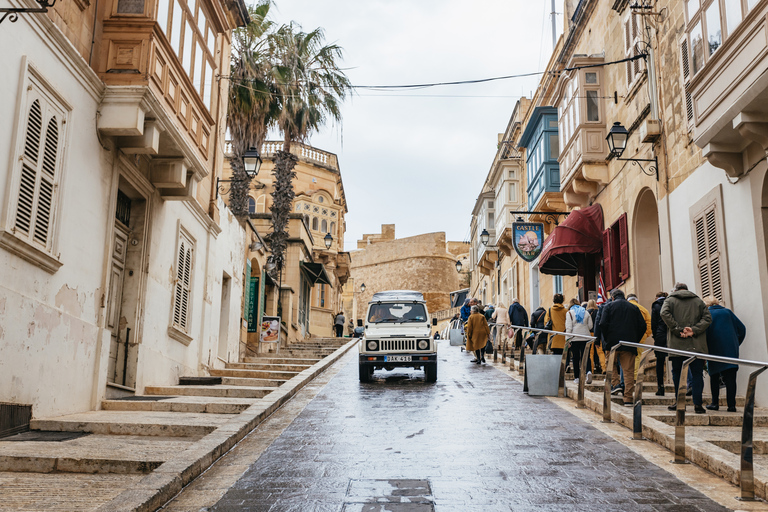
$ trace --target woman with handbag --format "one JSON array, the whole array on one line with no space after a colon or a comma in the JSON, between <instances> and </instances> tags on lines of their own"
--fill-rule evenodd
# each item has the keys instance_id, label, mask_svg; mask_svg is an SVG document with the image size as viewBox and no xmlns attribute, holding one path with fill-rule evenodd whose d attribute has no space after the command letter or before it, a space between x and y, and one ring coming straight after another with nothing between
<instances>
[{"instance_id":1,"label":"woman with handbag","mask_svg":"<svg viewBox=\"0 0 768 512\"><path fill-rule=\"evenodd\" d=\"M490 331L486 318L480 311L479 306L473 305L471 308L471 313L466 325L466 348L467 352L475 352L476 359L470 361L478 364L485 363L484 350L489 339Z\"/></svg>"}]
</instances>

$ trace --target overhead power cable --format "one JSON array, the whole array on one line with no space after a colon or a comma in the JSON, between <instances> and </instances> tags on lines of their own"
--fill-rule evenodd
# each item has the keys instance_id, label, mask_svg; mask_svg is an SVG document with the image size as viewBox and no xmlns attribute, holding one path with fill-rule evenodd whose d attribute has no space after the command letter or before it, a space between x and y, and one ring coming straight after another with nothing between
<instances>
[{"instance_id":1,"label":"overhead power cable","mask_svg":"<svg viewBox=\"0 0 768 512\"><path fill-rule=\"evenodd\" d=\"M484 83L495 81L514 79L546 74L558 74L569 71L613 65L646 58L647 54L641 52L640 54L614 61L570 67L552 71L541 71L519 74L478 79L446 82L439 82L416 84L392 85L350 85L349 89L377 89L382 90L411 89L426 88L442 86L465 85ZM258 80L252 79L235 79L232 81L245 82L253 82ZM219 75L218 78L231 79L229 75ZM282 85L291 85L287 83Z\"/></svg>"}]
</instances>

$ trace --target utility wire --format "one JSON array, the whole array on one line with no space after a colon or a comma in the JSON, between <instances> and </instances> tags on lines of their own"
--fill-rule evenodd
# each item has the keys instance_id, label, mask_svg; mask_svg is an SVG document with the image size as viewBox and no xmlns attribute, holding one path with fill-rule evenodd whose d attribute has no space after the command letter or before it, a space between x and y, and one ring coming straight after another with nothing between
<instances>
[{"instance_id":1,"label":"utility wire","mask_svg":"<svg viewBox=\"0 0 768 512\"><path fill-rule=\"evenodd\" d=\"M548 71L541 71L511 75L469 80L415 84L393 85L349 85L349 89L377 89L381 90L431 88L431 87L474 84L528 77L539 75L550 74L556 75L564 72L597 67L602 67L646 58L647 54L641 52L640 54L614 61L564 68L560 70ZM257 79L233 79L227 75L218 75L218 78L228 79L237 82L257 82ZM294 83L279 84L282 85L290 85Z\"/></svg>"}]
</instances>

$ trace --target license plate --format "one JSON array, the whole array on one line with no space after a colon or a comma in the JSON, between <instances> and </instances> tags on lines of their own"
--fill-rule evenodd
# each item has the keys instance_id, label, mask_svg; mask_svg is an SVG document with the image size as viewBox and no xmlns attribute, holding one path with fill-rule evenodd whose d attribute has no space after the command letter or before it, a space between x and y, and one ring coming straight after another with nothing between
<instances>
[{"instance_id":1,"label":"license plate","mask_svg":"<svg viewBox=\"0 0 768 512\"><path fill-rule=\"evenodd\" d=\"M412 360L412 356L408 355L409 356L400 356L394 355L396 356L386 356L386 361L393 362L411 362Z\"/></svg>"}]
</instances>

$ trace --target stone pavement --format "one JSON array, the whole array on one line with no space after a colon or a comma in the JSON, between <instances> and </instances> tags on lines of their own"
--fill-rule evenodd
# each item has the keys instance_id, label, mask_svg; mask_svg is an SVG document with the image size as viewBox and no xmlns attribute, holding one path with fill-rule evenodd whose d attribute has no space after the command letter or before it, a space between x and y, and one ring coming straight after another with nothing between
<instances>
[{"instance_id":1,"label":"stone pavement","mask_svg":"<svg viewBox=\"0 0 768 512\"><path fill-rule=\"evenodd\" d=\"M377 372L373 384L358 383L355 354L349 354L336 365L337 377L328 372L257 430L167 506L166 510L269 511L436 510L440 512L482 510L607 510L646 511L728 510L677 478L552 400L525 396L520 383L491 366L476 366L457 348L440 343L438 383L425 384L422 371ZM736 496L737 489L692 466L687 466L703 483L715 480Z\"/></svg>"},{"instance_id":2,"label":"stone pavement","mask_svg":"<svg viewBox=\"0 0 768 512\"><path fill-rule=\"evenodd\" d=\"M278 357L267 356L228 365L226 370L212 370L222 381L220 385L147 387L147 396L131 396L121 400L105 400L102 410L31 421L31 432L0 440L0 511L45 510L88 511L151 511L162 506L215 461L355 344L353 340L332 338L293 345Z\"/></svg>"}]
</instances>

